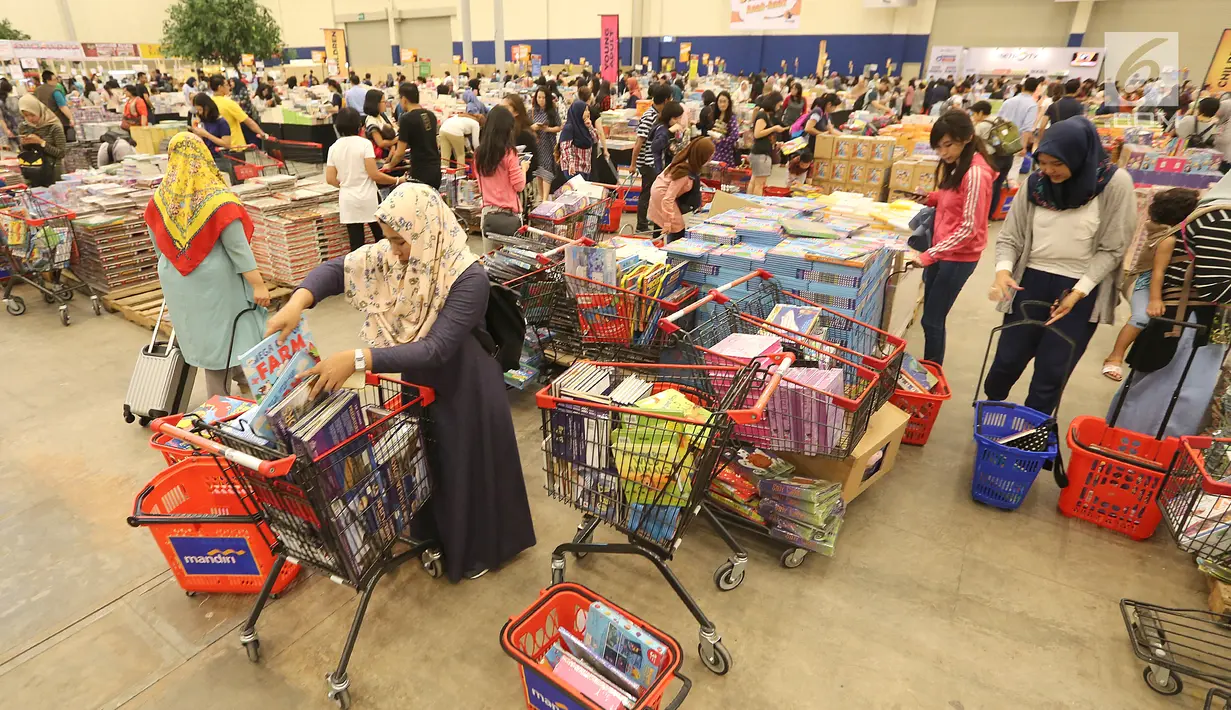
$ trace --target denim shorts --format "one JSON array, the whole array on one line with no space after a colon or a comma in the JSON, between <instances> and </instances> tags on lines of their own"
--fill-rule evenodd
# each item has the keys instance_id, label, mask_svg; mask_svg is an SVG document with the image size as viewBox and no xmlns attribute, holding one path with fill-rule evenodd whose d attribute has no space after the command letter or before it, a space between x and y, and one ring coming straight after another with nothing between
<instances>
[{"instance_id":1,"label":"denim shorts","mask_svg":"<svg viewBox=\"0 0 1231 710\"><path fill-rule=\"evenodd\" d=\"M1144 288L1139 281L1130 298L1131 313L1129 323L1131 325L1138 328L1144 329L1148 323L1149 317L1146 312L1150 296L1149 282L1147 281Z\"/></svg>"}]
</instances>

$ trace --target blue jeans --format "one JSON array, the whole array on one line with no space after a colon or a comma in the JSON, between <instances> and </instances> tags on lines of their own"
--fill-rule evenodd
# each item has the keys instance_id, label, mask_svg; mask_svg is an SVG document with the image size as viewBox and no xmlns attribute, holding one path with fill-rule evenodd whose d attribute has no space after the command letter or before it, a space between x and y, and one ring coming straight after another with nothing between
<instances>
[{"instance_id":1,"label":"blue jeans","mask_svg":"<svg viewBox=\"0 0 1231 710\"><path fill-rule=\"evenodd\" d=\"M946 319L964 285L977 266L977 262L938 261L926 267L923 274L924 290L924 304L921 324L924 334L924 359L939 364L943 364L946 340Z\"/></svg>"}]
</instances>

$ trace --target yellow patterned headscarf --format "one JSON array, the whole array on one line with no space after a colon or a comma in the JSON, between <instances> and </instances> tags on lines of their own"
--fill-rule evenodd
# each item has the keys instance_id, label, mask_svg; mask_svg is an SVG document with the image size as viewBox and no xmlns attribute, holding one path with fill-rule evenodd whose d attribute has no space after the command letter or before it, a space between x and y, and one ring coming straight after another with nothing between
<instances>
[{"instance_id":1,"label":"yellow patterned headscarf","mask_svg":"<svg viewBox=\"0 0 1231 710\"><path fill-rule=\"evenodd\" d=\"M252 239L253 227L247 211L222 178L209 151L201 139L191 133L181 132L169 141L167 172L145 211L145 219L155 236L155 242L160 250L182 275L190 274L211 251L224 228L238 218L242 223L248 240Z\"/></svg>"},{"instance_id":2,"label":"yellow patterned headscarf","mask_svg":"<svg viewBox=\"0 0 1231 710\"><path fill-rule=\"evenodd\" d=\"M478 261L467 245L465 233L437 191L425 185L410 183L398 187L377 207L376 218L396 231L410 246L410 259L403 265L387 240L358 248L345 258L345 294L353 306L367 315L360 336L373 347L387 347L416 341L427 335L443 307L452 285L467 267Z\"/></svg>"}]
</instances>

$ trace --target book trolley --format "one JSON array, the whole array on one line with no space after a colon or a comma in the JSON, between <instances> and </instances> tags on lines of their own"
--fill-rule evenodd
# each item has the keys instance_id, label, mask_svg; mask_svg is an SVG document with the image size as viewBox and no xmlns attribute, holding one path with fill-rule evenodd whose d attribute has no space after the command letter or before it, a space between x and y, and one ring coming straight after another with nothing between
<instances>
[{"instance_id":1,"label":"book trolley","mask_svg":"<svg viewBox=\"0 0 1231 710\"><path fill-rule=\"evenodd\" d=\"M531 212L528 218L528 225L543 231L550 232L570 242L583 238L596 239L600 230L604 223L609 223L611 211L617 199L619 187L612 185L604 185L600 183L587 183L603 187L603 197L562 215L548 215ZM557 192L557 196L563 193Z\"/></svg>"},{"instance_id":2,"label":"book trolley","mask_svg":"<svg viewBox=\"0 0 1231 710\"><path fill-rule=\"evenodd\" d=\"M620 287L572 274L564 274L570 303L574 305L582 347L591 346L608 357L636 362L657 362L663 351L671 345L670 332L662 327L663 319L676 312L698 294L698 288L694 286L668 289L669 285L660 281L656 286L648 284L640 289Z\"/></svg>"},{"instance_id":3,"label":"book trolley","mask_svg":"<svg viewBox=\"0 0 1231 710\"><path fill-rule=\"evenodd\" d=\"M298 456L277 448L253 444L224 427L200 426L194 434L162 421L156 424L159 433L188 443L211 456L253 514L258 513L276 538L271 548L277 556L239 637L253 663L260 660L260 644L255 625L287 561L319 569L337 583L353 587L362 594L336 667L327 677L329 697L344 709L350 707L348 664L372 594L381 577L399 564L417 558L431 577L441 576L443 568L436 541L416 541L411 535L418 513L432 492L426 445L429 425L427 411L434 398L433 390L369 373L358 393L361 404L386 409L389 413L317 458ZM364 466L364 460L375 461L375 469Z\"/></svg>"},{"instance_id":4,"label":"book trolley","mask_svg":"<svg viewBox=\"0 0 1231 710\"><path fill-rule=\"evenodd\" d=\"M547 495L583 513L583 519L572 541L556 547L552 555L552 585L564 582L567 552L580 558L589 553L638 555L652 562L700 625L698 651L705 667L720 676L730 670L731 658L716 627L668 565L693 519L703 516L734 554L714 574L728 583L720 589L734 589L743 579L747 555L703 502L724 448L729 445L734 425L759 422L793 359L789 353L773 358L778 365L767 367L756 361L744 367L603 363L589 363L610 377L609 385L617 387L634 377L656 394L673 389L710 414L703 422L599 401L553 393L554 384L537 392L537 403L541 413ZM628 543L595 543L592 538L599 524L607 524L627 536ZM750 391L761 392L751 406L747 406Z\"/></svg>"},{"instance_id":5,"label":"book trolley","mask_svg":"<svg viewBox=\"0 0 1231 710\"><path fill-rule=\"evenodd\" d=\"M1182 676L1187 676L1225 687L1231 687L1231 632L1226 615L1200 609L1180 609L1124 599L1119 604L1135 655L1146 664L1142 675L1147 686L1161 695L1177 695L1183 691Z\"/></svg>"},{"instance_id":6,"label":"book trolley","mask_svg":"<svg viewBox=\"0 0 1231 710\"><path fill-rule=\"evenodd\" d=\"M0 266L9 273L3 289L3 299L9 315L19 316L27 312L24 298L11 294L15 284L22 283L37 289L46 303L57 305L61 324L69 327L71 320L67 305L78 290L86 295L96 316L102 314L102 306L98 297L86 282L67 283L62 280L63 271L69 268L76 256L73 222L77 214L28 192L23 184L0 189Z\"/></svg>"}]
</instances>

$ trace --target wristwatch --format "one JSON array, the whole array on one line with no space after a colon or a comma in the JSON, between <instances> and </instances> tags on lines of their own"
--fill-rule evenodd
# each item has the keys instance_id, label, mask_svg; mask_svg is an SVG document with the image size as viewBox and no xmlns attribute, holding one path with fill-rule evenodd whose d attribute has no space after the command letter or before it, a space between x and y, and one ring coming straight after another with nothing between
<instances>
[{"instance_id":1,"label":"wristwatch","mask_svg":"<svg viewBox=\"0 0 1231 710\"><path fill-rule=\"evenodd\" d=\"M356 349L354 355L354 361L355 371L362 372L366 370L366 362L363 349Z\"/></svg>"}]
</instances>

